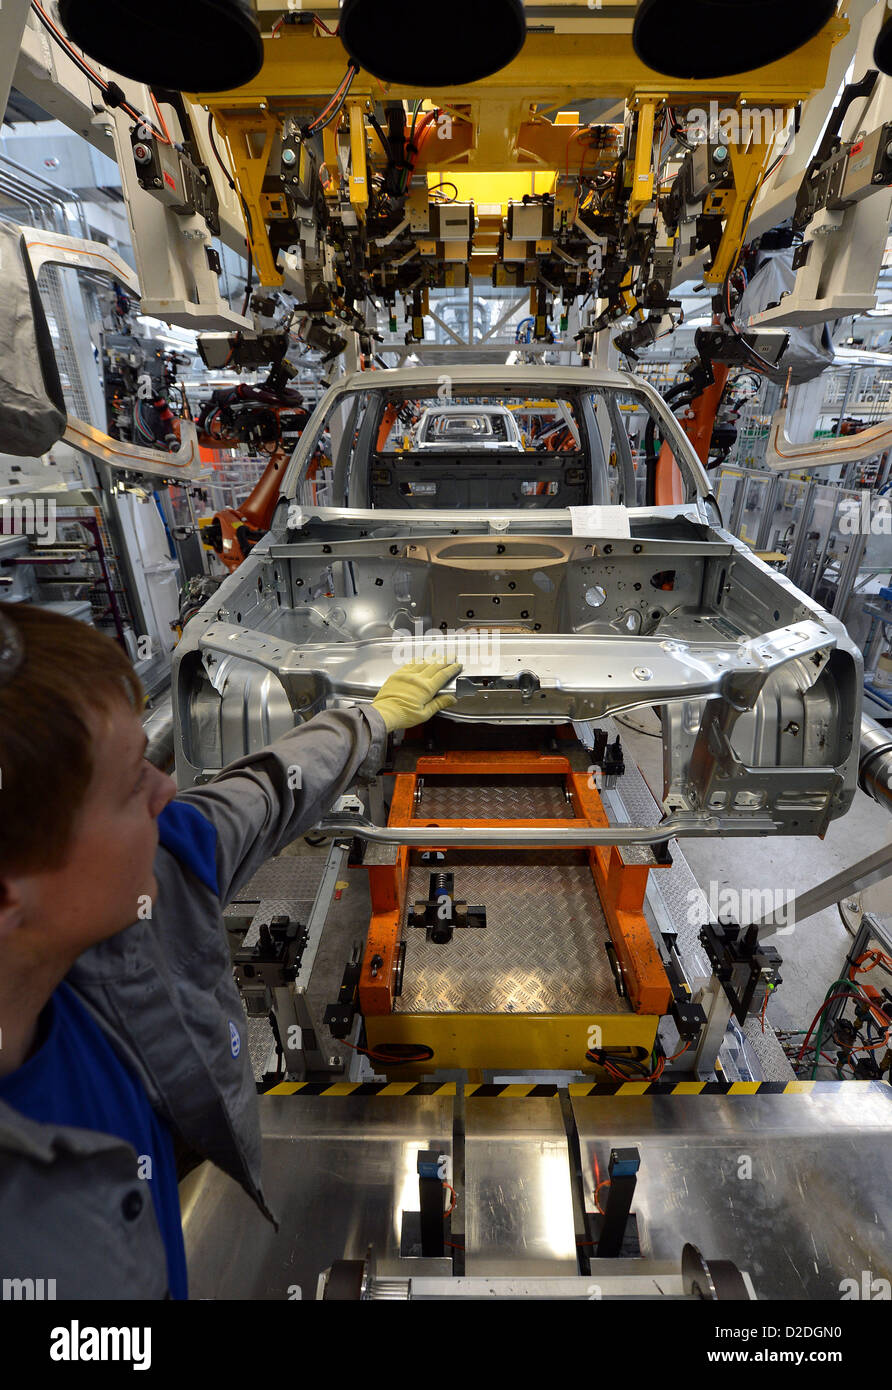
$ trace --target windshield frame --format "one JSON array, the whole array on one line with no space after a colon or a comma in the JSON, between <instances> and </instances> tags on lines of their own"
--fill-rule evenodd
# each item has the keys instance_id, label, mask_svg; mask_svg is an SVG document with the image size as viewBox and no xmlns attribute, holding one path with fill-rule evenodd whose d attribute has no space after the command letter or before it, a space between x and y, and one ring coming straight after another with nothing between
<instances>
[{"instance_id":1,"label":"windshield frame","mask_svg":"<svg viewBox=\"0 0 892 1390\"><path fill-rule=\"evenodd\" d=\"M356 438L348 450L346 435L333 455L333 507L368 508L368 471L361 481L354 465L348 470L348 456L363 450L370 457L372 440L386 405L382 397L394 400L436 397L445 384L457 396L532 397L571 401L583 433L582 446L591 443L591 492L593 505L611 505L608 476L591 397L594 393L636 396L659 421L661 437L670 444L684 481L685 499L677 507L696 503L706 514L716 506L711 482L682 427L654 389L645 380L631 373L591 371L579 368L462 368L447 374L437 369L402 369L363 372L344 377L332 385L317 406L296 447L283 477L281 497L296 501L324 429L331 424L339 408L351 421ZM628 493L628 465L623 459L623 492ZM636 507L633 497L622 504ZM357 410L357 396L366 398Z\"/></svg>"}]
</instances>

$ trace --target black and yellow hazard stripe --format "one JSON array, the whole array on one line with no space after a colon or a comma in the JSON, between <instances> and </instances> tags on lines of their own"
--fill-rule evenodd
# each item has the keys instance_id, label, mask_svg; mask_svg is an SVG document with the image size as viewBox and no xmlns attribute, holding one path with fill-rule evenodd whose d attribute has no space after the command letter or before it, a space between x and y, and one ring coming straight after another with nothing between
<instances>
[{"instance_id":1,"label":"black and yellow hazard stripe","mask_svg":"<svg viewBox=\"0 0 892 1390\"><path fill-rule=\"evenodd\" d=\"M772 1094L805 1094L834 1092L843 1087L870 1087L877 1083L870 1081L829 1081L794 1080L786 1082L766 1082L634 1081L623 1083L572 1083L565 1088L552 1084L517 1083L467 1085L463 1094L469 1098L553 1098L565 1089L571 1098L626 1096L746 1096ZM367 1083L285 1082L278 1084L263 1094L339 1097L344 1096L373 1097L434 1096L454 1097L457 1093L458 1083L396 1081Z\"/></svg>"}]
</instances>

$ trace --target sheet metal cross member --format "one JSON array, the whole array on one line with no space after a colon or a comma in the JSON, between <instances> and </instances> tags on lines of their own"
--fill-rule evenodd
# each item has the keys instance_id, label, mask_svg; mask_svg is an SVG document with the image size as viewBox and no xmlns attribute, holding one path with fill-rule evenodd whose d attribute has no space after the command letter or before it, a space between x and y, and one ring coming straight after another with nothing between
<instances>
[{"instance_id":1,"label":"sheet metal cross member","mask_svg":"<svg viewBox=\"0 0 892 1390\"><path fill-rule=\"evenodd\" d=\"M599 794L591 784L587 755L458 751L420 757L411 773L397 773L388 825L417 828L432 826L431 849L437 849L436 828L453 829L498 828L506 832L501 848L510 849L512 829L569 829L606 828L610 825ZM620 965L631 1009L637 1013L664 1016L671 1005L671 988L643 910L649 870L660 866L649 848L642 846L594 845L587 850L591 870ZM494 775L563 777L573 803L574 818L525 820L437 819L435 828L427 818L414 815L417 780L439 776L476 776L483 781ZM371 847L366 857L372 901L372 912L359 989L360 1005L365 1016L392 1014L400 936L409 867L409 848L382 845ZM372 976L371 961L376 955L384 962Z\"/></svg>"}]
</instances>

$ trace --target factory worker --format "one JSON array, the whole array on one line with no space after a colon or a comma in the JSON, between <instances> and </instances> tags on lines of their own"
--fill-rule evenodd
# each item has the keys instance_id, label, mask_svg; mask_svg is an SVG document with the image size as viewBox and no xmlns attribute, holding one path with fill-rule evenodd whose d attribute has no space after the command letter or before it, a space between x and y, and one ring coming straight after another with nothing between
<instances>
[{"instance_id":1,"label":"factory worker","mask_svg":"<svg viewBox=\"0 0 892 1390\"><path fill-rule=\"evenodd\" d=\"M323 712L267 747L234 763L206 785L177 795L174 781L145 760L141 686L123 652L113 641L81 623L35 607L5 604L0 616L0 1280L55 1280L46 1298L187 1298L187 1282L177 1185L177 1159L207 1157L238 1181L271 1220L261 1189L258 1102L246 1044L245 1015L233 978L221 910L266 860L315 824L357 777L373 776L383 761L388 732L417 726L455 701L439 691L460 671L458 664L416 664L395 670L370 706Z\"/></svg>"}]
</instances>

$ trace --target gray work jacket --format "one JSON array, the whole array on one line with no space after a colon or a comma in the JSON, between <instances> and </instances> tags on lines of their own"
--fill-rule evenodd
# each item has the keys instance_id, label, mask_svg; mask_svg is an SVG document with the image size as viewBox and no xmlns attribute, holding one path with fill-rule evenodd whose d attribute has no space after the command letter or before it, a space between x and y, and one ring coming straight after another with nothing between
<instances>
[{"instance_id":1,"label":"gray work jacket","mask_svg":"<svg viewBox=\"0 0 892 1390\"><path fill-rule=\"evenodd\" d=\"M154 861L158 887L150 920L137 922L85 952L65 979L98 1021L115 1050L141 1078L152 1105L184 1143L238 1181L272 1221L261 1190L261 1145L257 1095L246 1043L245 1015L233 977L221 910L269 857L314 825L356 778L372 777L383 761L387 733L381 716L370 707L324 712L265 748L233 764L208 783L177 798L197 808L216 833L216 892L162 844ZM166 1256L151 1197L138 1177L135 1150L121 1139L92 1131L34 1122L0 1100L0 1280L55 1280L56 1298L153 1299L167 1295ZM0 1298L21 1297L21 1286L0 1284Z\"/></svg>"}]
</instances>

